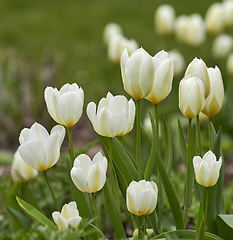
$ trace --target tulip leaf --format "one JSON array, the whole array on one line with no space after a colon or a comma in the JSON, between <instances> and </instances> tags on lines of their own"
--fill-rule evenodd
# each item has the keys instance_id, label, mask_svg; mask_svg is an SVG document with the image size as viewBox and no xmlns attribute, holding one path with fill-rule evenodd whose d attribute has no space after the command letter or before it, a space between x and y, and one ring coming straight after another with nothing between
<instances>
[{"instance_id":1,"label":"tulip leaf","mask_svg":"<svg viewBox=\"0 0 233 240\"><path fill-rule=\"evenodd\" d=\"M217 228L219 236L220 236L225 240L232 240L233 232L233 215L222 214L218 214L216 220L217 224Z\"/></svg>"},{"instance_id":2,"label":"tulip leaf","mask_svg":"<svg viewBox=\"0 0 233 240\"><path fill-rule=\"evenodd\" d=\"M118 206L117 205L111 190L110 189L108 181L107 181L103 189L104 190L105 202L106 210L109 215L112 222L112 225L115 231L117 239L126 239L126 237L124 229L122 223L121 217Z\"/></svg>"},{"instance_id":3,"label":"tulip leaf","mask_svg":"<svg viewBox=\"0 0 233 240\"><path fill-rule=\"evenodd\" d=\"M161 238L177 240L180 239L189 239L191 240L196 239L195 236L196 234L194 230L188 230L184 229L186 230L180 230L165 232L156 236L152 238L151 239L151 240L156 239L161 239ZM203 239L206 240L223 240L223 239L216 235L206 232L204 235Z\"/></svg>"},{"instance_id":4,"label":"tulip leaf","mask_svg":"<svg viewBox=\"0 0 233 240\"><path fill-rule=\"evenodd\" d=\"M32 217L38 221L42 224L49 227L52 230L58 230L58 229L55 224L51 221L43 214L31 205L26 202L18 197L16 197L16 199L21 208Z\"/></svg>"},{"instance_id":5,"label":"tulip leaf","mask_svg":"<svg viewBox=\"0 0 233 240\"><path fill-rule=\"evenodd\" d=\"M181 208L175 191L172 185L168 175L165 169L162 161L158 153L156 153L156 161L158 170L161 177L162 182L166 193L167 197L171 210L175 223L177 229L183 229L184 227L184 223Z\"/></svg>"},{"instance_id":6,"label":"tulip leaf","mask_svg":"<svg viewBox=\"0 0 233 240\"><path fill-rule=\"evenodd\" d=\"M201 240L205 239L204 238L205 229L204 220L204 214L203 203L202 200L200 204L198 216L196 222L196 239Z\"/></svg>"},{"instance_id":7,"label":"tulip leaf","mask_svg":"<svg viewBox=\"0 0 233 240\"><path fill-rule=\"evenodd\" d=\"M179 136L179 140L180 146L182 157L185 163L187 164L187 146L183 133L181 125L179 119L178 121L178 126L179 132L178 130Z\"/></svg>"},{"instance_id":8,"label":"tulip leaf","mask_svg":"<svg viewBox=\"0 0 233 240\"><path fill-rule=\"evenodd\" d=\"M172 146L171 137L168 125L166 120L164 117L164 128L165 144L165 167L169 175L170 175L172 164Z\"/></svg>"}]
</instances>

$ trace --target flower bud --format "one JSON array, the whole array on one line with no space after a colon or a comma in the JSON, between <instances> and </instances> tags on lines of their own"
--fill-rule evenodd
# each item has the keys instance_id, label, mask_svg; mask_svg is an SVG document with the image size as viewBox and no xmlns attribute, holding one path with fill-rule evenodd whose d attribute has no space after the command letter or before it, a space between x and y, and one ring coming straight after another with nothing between
<instances>
[{"instance_id":1,"label":"flower bud","mask_svg":"<svg viewBox=\"0 0 233 240\"><path fill-rule=\"evenodd\" d=\"M204 107L205 103L204 91L204 87L202 82L199 78L187 76L180 81L179 88L179 106L180 110L184 116L190 119L194 118L195 117L201 112Z\"/></svg>"},{"instance_id":2,"label":"flower bud","mask_svg":"<svg viewBox=\"0 0 233 240\"><path fill-rule=\"evenodd\" d=\"M173 64L168 54L168 53L163 50L159 52L152 58L154 67L154 73L153 84L150 92L145 98L154 104L156 104L166 98L171 91L172 87L172 83L174 70Z\"/></svg>"},{"instance_id":3,"label":"flower bud","mask_svg":"<svg viewBox=\"0 0 233 240\"><path fill-rule=\"evenodd\" d=\"M44 171L53 166L59 160L60 156L60 148L65 136L65 129L62 125L57 125L52 128L50 136L44 127L38 123L34 123L30 129L26 128L23 129L20 134L19 141L20 141L19 152L24 161L34 168L38 170Z\"/></svg>"},{"instance_id":4,"label":"flower bud","mask_svg":"<svg viewBox=\"0 0 233 240\"><path fill-rule=\"evenodd\" d=\"M158 190L157 186L155 182L151 181L140 180L139 182L133 181L130 184L127 189L126 196L127 209L132 213L135 215L139 216L143 215L147 215L153 212L156 206L157 202Z\"/></svg>"},{"instance_id":5,"label":"flower bud","mask_svg":"<svg viewBox=\"0 0 233 240\"><path fill-rule=\"evenodd\" d=\"M33 168L24 161L21 157L18 151L19 150L17 150L14 155L14 156L11 168L11 174L14 181L19 181L21 180L28 181L36 177L38 173L38 171L37 170Z\"/></svg>"},{"instance_id":6,"label":"flower bud","mask_svg":"<svg viewBox=\"0 0 233 240\"><path fill-rule=\"evenodd\" d=\"M229 54L231 51L233 47L233 40L231 36L226 34L222 34L220 35L219 35L214 39L212 47L212 52L214 56L214 57L219 58L226 58Z\"/></svg>"},{"instance_id":7,"label":"flower bud","mask_svg":"<svg viewBox=\"0 0 233 240\"><path fill-rule=\"evenodd\" d=\"M74 201L64 205L61 212L56 211L52 213L52 217L54 221L58 227L59 230L64 230L68 229L69 226L73 228L77 228L80 223L82 219L79 215L79 210L78 212L76 201L75 203Z\"/></svg>"},{"instance_id":8,"label":"flower bud","mask_svg":"<svg viewBox=\"0 0 233 240\"><path fill-rule=\"evenodd\" d=\"M196 178L196 181L201 185L206 187L210 187L215 185L216 184L219 177L219 173L222 163L222 157L219 158L219 161L216 161L216 157L210 149L209 151L204 154L203 158L202 158L199 156L194 156L193 161L194 170Z\"/></svg>"},{"instance_id":9,"label":"flower bud","mask_svg":"<svg viewBox=\"0 0 233 240\"><path fill-rule=\"evenodd\" d=\"M77 188L81 191L83 192L87 192L92 193L101 190L104 185L106 181L107 161L107 159L100 153L102 152L98 152L94 157L92 161L88 155L84 154L79 155L76 159L75 159L73 168L71 170L71 176L72 180Z\"/></svg>"},{"instance_id":10,"label":"flower bud","mask_svg":"<svg viewBox=\"0 0 233 240\"><path fill-rule=\"evenodd\" d=\"M199 78L202 82L204 86L205 98L209 95L210 87L210 81L208 73L206 64L205 63L202 59L194 58L193 60L188 66L185 73L185 77L189 75L192 76Z\"/></svg>"},{"instance_id":11,"label":"flower bud","mask_svg":"<svg viewBox=\"0 0 233 240\"><path fill-rule=\"evenodd\" d=\"M106 98L102 98L99 103L97 110L96 109L96 104L93 102L89 103L87 107L87 115L93 126L95 131L100 135L104 136L109 137L121 136L126 134L132 130L134 122L135 114L135 105L132 99L128 101L125 96L121 95L114 96L109 92Z\"/></svg>"},{"instance_id":12,"label":"flower bud","mask_svg":"<svg viewBox=\"0 0 233 240\"><path fill-rule=\"evenodd\" d=\"M78 88L80 87L75 83L71 84L65 84L58 92L57 88L48 87L45 89L44 96L48 111L50 115L56 122L69 128L70 127L77 123L81 116L83 111L84 95L82 88Z\"/></svg>"},{"instance_id":13,"label":"flower bud","mask_svg":"<svg viewBox=\"0 0 233 240\"><path fill-rule=\"evenodd\" d=\"M218 113L221 109L223 105L224 97L224 90L222 78L221 73L218 67L217 66L214 68L208 68L208 72L210 79L210 92L208 96L205 100L205 106L203 110L201 111L209 117L212 117Z\"/></svg>"},{"instance_id":14,"label":"flower bud","mask_svg":"<svg viewBox=\"0 0 233 240\"><path fill-rule=\"evenodd\" d=\"M224 24L226 28L228 27L232 27L233 25L233 1L227 0L229 1L224 1L222 4L223 12L224 12L223 16L224 20Z\"/></svg>"},{"instance_id":15,"label":"flower bud","mask_svg":"<svg viewBox=\"0 0 233 240\"><path fill-rule=\"evenodd\" d=\"M154 19L155 23L155 27L157 32L162 35L168 35L172 34L174 26L175 15L175 11L173 7L169 5L165 4L158 7L155 13Z\"/></svg>"},{"instance_id":16,"label":"flower bud","mask_svg":"<svg viewBox=\"0 0 233 240\"><path fill-rule=\"evenodd\" d=\"M211 5L210 6L206 13L205 20L207 31L212 34L217 34L224 30L224 14L223 8L221 3L215 3Z\"/></svg>"},{"instance_id":17,"label":"flower bud","mask_svg":"<svg viewBox=\"0 0 233 240\"><path fill-rule=\"evenodd\" d=\"M153 63L152 58L144 49L140 48L133 52L131 56L130 57L126 49L124 50L121 57L121 72L125 91L131 96L136 99L141 99L148 95L151 90L151 89L153 82L153 74L154 72L153 67Z\"/></svg>"},{"instance_id":18,"label":"flower bud","mask_svg":"<svg viewBox=\"0 0 233 240\"><path fill-rule=\"evenodd\" d=\"M105 27L103 33L103 38L106 45L108 45L109 41L110 41L111 37L117 34L118 35L122 35L123 32L121 27L119 27L121 26L115 23L108 23Z\"/></svg>"},{"instance_id":19,"label":"flower bud","mask_svg":"<svg viewBox=\"0 0 233 240\"><path fill-rule=\"evenodd\" d=\"M173 50L169 52L168 53L173 63L174 69L174 77L175 77L181 74L182 72L183 74L185 63L184 58L180 52L176 50Z\"/></svg>"},{"instance_id":20,"label":"flower bud","mask_svg":"<svg viewBox=\"0 0 233 240\"><path fill-rule=\"evenodd\" d=\"M232 53L228 56L227 60L226 65L227 72L231 75L233 75L233 53Z\"/></svg>"}]
</instances>

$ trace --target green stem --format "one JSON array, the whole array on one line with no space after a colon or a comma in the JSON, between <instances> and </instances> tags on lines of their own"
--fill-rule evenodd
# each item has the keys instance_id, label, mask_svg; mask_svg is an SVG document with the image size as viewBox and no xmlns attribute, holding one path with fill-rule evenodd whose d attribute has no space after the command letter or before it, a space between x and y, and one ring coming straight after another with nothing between
<instances>
[{"instance_id":1,"label":"green stem","mask_svg":"<svg viewBox=\"0 0 233 240\"><path fill-rule=\"evenodd\" d=\"M99 229L101 230L100 220L99 217L97 209L96 201L94 193L91 193L93 206L96 218L97 224Z\"/></svg>"},{"instance_id":2,"label":"green stem","mask_svg":"<svg viewBox=\"0 0 233 240\"><path fill-rule=\"evenodd\" d=\"M49 188L53 199L56 207L57 211L60 211L60 208L56 199L53 191L50 183L48 178L47 173L46 171L43 171L44 176L46 180L47 184Z\"/></svg>"},{"instance_id":3,"label":"green stem","mask_svg":"<svg viewBox=\"0 0 233 240\"><path fill-rule=\"evenodd\" d=\"M154 104L155 115L156 127L156 138L157 152L160 153L160 148L159 133L159 123L158 108L158 104Z\"/></svg>"},{"instance_id":4,"label":"green stem","mask_svg":"<svg viewBox=\"0 0 233 240\"><path fill-rule=\"evenodd\" d=\"M71 166L73 166L74 160L74 158L73 145L72 138L71 127L67 128L67 129L69 140L70 147L69 150L71 162Z\"/></svg>"},{"instance_id":5,"label":"green stem","mask_svg":"<svg viewBox=\"0 0 233 240\"><path fill-rule=\"evenodd\" d=\"M212 150L213 150L214 142L213 135L212 126L211 125L212 121L210 117L209 119L209 149Z\"/></svg>"},{"instance_id":6,"label":"green stem","mask_svg":"<svg viewBox=\"0 0 233 240\"><path fill-rule=\"evenodd\" d=\"M197 115L196 118L197 129L198 139L198 151L200 156L202 156L202 148L201 137L200 128L200 124L199 115Z\"/></svg>"},{"instance_id":7,"label":"green stem","mask_svg":"<svg viewBox=\"0 0 233 240\"><path fill-rule=\"evenodd\" d=\"M136 142L136 156L137 164L138 178L139 180L142 179L141 161L141 134L140 117L141 117L140 114L140 99L138 100L136 100Z\"/></svg>"},{"instance_id":8,"label":"green stem","mask_svg":"<svg viewBox=\"0 0 233 240\"><path fill-rule=\"evenodd\" d=\"M138 216L138 239L140 240L141 238L141 230L140 232L141 224L141 216Z\"/></svg>"},{"instance_id":9,"label":"green stem","mask_svg":"<svg viewBox=\"0 0 233 240\"><path fill-rule=\"evenodd\" d=\"M204 212L204 219L205 225L207 225L208 217L208 208L209 198L208 187L205 187L205 197Z\"/></svg>"},{"instance_id":10,"label":"green stem","mask_svg":"<svg viewBox=\"0 0 233 240\"><path fill-rule=\"evenodd\" d=\"M111 186L113 193L113 195L116 196L116 191L114 178L113 163L113 158L112 154L113 150L113 145L112 138L109 138L109 161L110 177Z\"/></svg>"}]
</instances>

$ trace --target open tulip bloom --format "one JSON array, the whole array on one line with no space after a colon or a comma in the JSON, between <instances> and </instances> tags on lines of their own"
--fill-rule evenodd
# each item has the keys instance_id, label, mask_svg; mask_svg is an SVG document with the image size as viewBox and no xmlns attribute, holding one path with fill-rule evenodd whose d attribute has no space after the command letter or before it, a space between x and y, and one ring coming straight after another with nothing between
<instances>
[{"instance_id":1,"label":"open tulip bloom","mask_svg":"<svg viewBox=\"0 0 233 240\"><path fill-rule=\"evenodd\" d=\"M84 192L93 193L98 191L102 189L106 181L107 161L107 159L100 153L102 152L98 152L94 157L92 161L89 156L85 154L80 155L75 159L73 168L71 170L71 177L75 185L80 191Z\"/></svg>"},{"instance_id":2,"label":"open tulip bloom","mask_svg":"<svg viewBox=\"0 0 233 240\"><path fill-rule=\"evenodd\" d=\"M73 125L77 123L81 116L83 111L84 95L82 88L78 88L80 87L75 83L71 84L65 84L58 92L57 88L48 87L45 89L44 96L48 111L52 118L58 123L68 128L73 126Z\"/></svg>"},{"instance_id":3,"label":"open tulip bloom","mask_svg":"<svg viewBox=\"0 0 233 240\"><path fill-rule=\"evenodd\" d=\"M58 227L59 230L63 230L68 229L69 226L75 228L77 228L80 223L82 219L79 215L79 211L78 211L76 202L73 201L69 203L64 205L61 211L61 213L57 211L53 212L52 215L54 221Z\"/></svg>"},{"instance_id":4,"label":"open tulip bloom","mask_svg":"<svg viewBox=\"0 0 233 240\"><path fill-rule=\"evenodd\" d=\"M219 161L216 161L216 157L210 149L209 151L204 154L203 158L202 158L199 156L195 156L193 159L193 163L196 179L197 182L201 185L206 187L210 187L215 185L219 177L219 173L222 163L222 157L219 158Z\"/></svg>"},{"instance_id":5,"label":"open tulip bloom","mask_svg":"<svg viewBox=\"0 0 233 240\"><path fill-rule=\"evenodd\" d=\"M99 103L97 110L96 109L96 104L93 102L89 103L87 107L87 114L93 126L95 131L100 135L113 138L112 137L125 135L126 133L130 132L133 127L134 120L135 116L135 105L132 99L128 101L125 96L121 95L113 96L109 91L106 98L102 98Z\"/></svg>"},{"instance_id":6,"label":"open tulip bloom","mask_svg":"<svg viewBox=\"0 0 233 240\"><path fill-rule=\"evenodd\" d=\"M25 128L21 131L19 139L20 145L18 150L19 150L20 155L24 161L34 168L41 171L45 171L49 168L53 166L59 160L60 156L60 150L65 134L65 129L62 125L57 125L53 127L50 134L48 132L43 126L35 122L30 128Z\"/></svg>"}]
</instances>

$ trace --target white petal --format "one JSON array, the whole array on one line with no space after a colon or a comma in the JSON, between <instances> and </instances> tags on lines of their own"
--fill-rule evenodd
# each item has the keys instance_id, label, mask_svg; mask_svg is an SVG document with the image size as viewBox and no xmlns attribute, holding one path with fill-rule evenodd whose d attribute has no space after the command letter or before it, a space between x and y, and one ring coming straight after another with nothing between
<instances>
[{"instance_id":1,"label":"white petal","mask_svg":"<svg viewBox=\"0 0 233 240\"><path fill-rule=\"evenodd\" d=\"M79 215L78 217L73 217L68 220L68 224L74 228L77 228L80 223L82 219Z\"/></svg>"},{"instance_id":2,"label":"white petal","mask_svg":"<svg viewBox=\"0 0 233 240\"><path fill-rule=\"evenodd\" d=\"M84 173L81 169L82 168L77 168L73 167L71 170L71 178L73 182L78 189L83 192L89 192L89 189L88 189L86 177Z\"/></svg>"}]
</instances>

